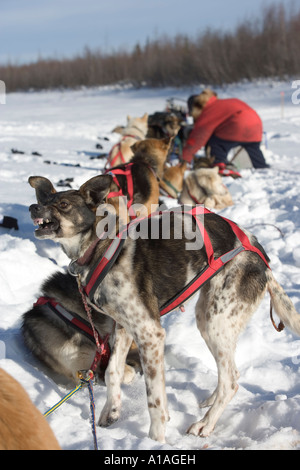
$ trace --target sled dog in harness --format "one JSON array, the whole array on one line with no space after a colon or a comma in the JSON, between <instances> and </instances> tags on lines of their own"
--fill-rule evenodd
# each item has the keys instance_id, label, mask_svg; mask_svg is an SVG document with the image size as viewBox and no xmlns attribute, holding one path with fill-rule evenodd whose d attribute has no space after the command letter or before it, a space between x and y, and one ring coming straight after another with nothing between
<instances>
[{"instance_id":1,"label":"sled dog in harness","mask_svg":"<svg viewBox=\"0 0 300 470\"><path fill-rule=\"evenodd\" d=\"M121 412L121 387L125 363L132 340L136 343L144 375L150 422L149 437L163 443L165 439L165 428L169 417L166 392L164 359L166 334L159 317L179 305L202 285L201 292L195 307L196 325L215 360L218 371L217 387L204 403L209 409L203 417L194 421L188 429L189 434L206 437L210 435L224 410L237 391L239 374L234 358L238 337L268 292L275 310L282 322L296 334L300 336L300 319L291 300L275 278L268 265L269 259L253 234L244 234L236 225L201 207L183 209L190 214L187 225L180 215L175 215L175 209L171 211L169 228L175 231L167 237L163 225L165 221L162 214L136 219L119 232L113 239L107 238L111 231L101 238L97 237L98 227L107 221L105 217L96 218L96 211L109 191L97 191L103 182L93 178L77 190L55 192L52 183L41 177L31 177L31 185L36 188L38 204L30 207L31 217L38 227L35 231L37 238L48 238L60 243L66 254L73 261L74 275L77 263L80 284L84 290L84 298L88 306L116 322L112 355L105 373L105 381L107 388L107 398L99 419L99 426L107 426L119 419ZM78 263L92 245L95 249L88 261L82 264ZM92 289L111 263L111 269L93 294ZM151 236L144 236L144 227L151 231ZM179 238L177 228L185 229ZM205 284L209 272L213 277ZM118 254L119 244L124 246ZM103 266L96 272L100 262ZM190 280L194 287L189 289ZM201 223L201 215L206 223Z\"/></svg>"},{"instance_id":2,"label":"sled dog in harness","mask_svg":"<svg viewBox=\"0 0 300 470\"><path fill-rule=\"evenodd\" d=\"M246 234L232 221L225 219L230 225L232 229L241 243L241 245L230 251L215 259L213 248L209 237L201 220L201 216L211 212L202 206L199 205L182 212L182 208L178 208L184 215L188 215L194 218L197 228L200 232L204 243L208 261L207 266L199 273L179 292L160 307L160 315L163 316L170 312L179 308L187 301L207 282L215 275L232 259L244 250L252 251L258 254L269 268L268 263L261 251L251 244ZM122 249L130 228L142 220L138 219L124 227L113 240L97 265L92 267L89 273L83 290L85 295L94 303L94 293L109 271L117 259ZM77 330L82 333L95 343L94 333L89 322L62 307L59 303L48 297L40 297L34 305L46 305L50 312L57 316ZM108 343L108 337L102 338L98 335L101 346L101 353L97 348L91 370L95 370L99 362L102 369L106 369L111 353ZM69 272L74 275L71 262ZM149 217L159 214L159 212L150 215ZM120 170L120 174L124 174L124 170ZM130 170L125 170L130 176ZM111 193L110 197L114 197ZM119 192L115 195L120 195Z\"/></svg>"}]
</instances>

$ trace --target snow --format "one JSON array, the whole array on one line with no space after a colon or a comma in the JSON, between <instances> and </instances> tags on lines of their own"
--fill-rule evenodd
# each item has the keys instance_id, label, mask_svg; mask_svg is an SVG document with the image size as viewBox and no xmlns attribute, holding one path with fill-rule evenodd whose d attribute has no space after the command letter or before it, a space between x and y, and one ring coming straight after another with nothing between
<instances>
[{"instance_id":1,"label":"snow","mask_svg":"<svg viewBox=\"0 0 300 470\"><path fill-rule=\"evenodd\" d=\"M5 215L18 218L20 231L0 228L0 365L22 384L39 410L44 413L70 391L70 387L55 380L24 346L20 329L22 314L36 301L41 283L49 274L66 267L68 261L59 246L50 241L37 241L27 208L35 201L35 193L26 181L30 175L40 175L50 178L55 185L61 179L74 178L73 187L77 187L102 170L105 160L89 158L108 151L119 137L111 132L116 125L125 124L127 113L136 116L164 109L166 99L172 96L184 99L199 89L161 90L108 87L71 91L32 92L8 94L5 105L0 105L0 218ZM241 336L237 350L236 360L241 375L238 392L221 417L212 435L204 439L186 435L186 428L206 412L197 406L215 389L217 378L215 363L197 329L194 320L194 298L187 304L185 314L174 312L164 317L163 323L167 333L165 364L170 417L166 433L166 444L160 444L147 437L149 422L143 376L137 375L132 384L123 386L123 405L120 420L107 429L96 428L99 450L161 450L169 451L211 449L300 449L300 387L299 383L300 339L286 329L280 333L276 332L269 319L269 300L267 296ZM273 272L300 311L300 194L299 190L300 128L300 106L292 103L292 82L263 81L252 84L242 83L218 90L220 97L238 97L255 108L263 120L267 148L265 152L270 169L254 171L250 169L242 170L242 180L224 179L236 204L220 213L254 232L270 256ZM88 390L82 389L47 418L63 450L86 450L93 449ZM94 385L97 417L104 403L106 391L104 385ZM284 110L280 107L282 90L285 94ZM11 148L22 150L25 154L12 154ZM103 150L96 149L96 143L101 143ZM41 156L32 155L36 150Z\"/></svg>"}]
</instances>

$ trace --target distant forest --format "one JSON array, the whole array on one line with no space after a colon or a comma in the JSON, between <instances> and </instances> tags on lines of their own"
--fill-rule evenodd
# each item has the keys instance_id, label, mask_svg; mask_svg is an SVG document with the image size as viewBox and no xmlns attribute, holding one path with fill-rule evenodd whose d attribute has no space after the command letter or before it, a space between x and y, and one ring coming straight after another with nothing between
<instances>
[{"instance_id":1,"label":"distant forest","mask_svg":"<svg viewBox=\"0 0 300 470\"><path fill-rule=\"evenodd\" d=\"M281 78L300 75L300 9L278 4L265 8L259 17L243 21L231 32L225 32L208 29L193 39L185 35L176 35L173 39L165 36L147 42L144 46L137 45L132 51L119 50L109 54L102 50L91 50L87 47L81 54L69 59L49 59L41 58L36 62L24 65L5 64L0 66L0 79L5 81L7 92L18 90L89 87L116 84L131 84L136 87L146 86L153 87L172 86L176 87L197 85L201 83L215 85L221 85L235 82L245 79L250 81L258 78L275 77Z\"/></svg>"}]
</instances>

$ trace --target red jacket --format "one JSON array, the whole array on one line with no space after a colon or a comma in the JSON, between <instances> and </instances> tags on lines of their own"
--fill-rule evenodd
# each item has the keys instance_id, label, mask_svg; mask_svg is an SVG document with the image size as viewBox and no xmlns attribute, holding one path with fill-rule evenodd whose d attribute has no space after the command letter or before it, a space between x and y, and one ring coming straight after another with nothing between
<instances>
[{"instance_id":1,"label":"red jacket","mask_svg":"<svg viewBox=\"0 0 300 470\"><path fill-rule=\"evenodd\" d=\"M260 117L252 108L242 101L238 99L219 99L214 96L209 99L202 112L194 124L194 126L183 149L182 158L187 161L191 162L195 153L206 144L212 135L224 140L242 143L245 142L261 142L262 138L262 123Z\"/></svg>"}]
</instances>

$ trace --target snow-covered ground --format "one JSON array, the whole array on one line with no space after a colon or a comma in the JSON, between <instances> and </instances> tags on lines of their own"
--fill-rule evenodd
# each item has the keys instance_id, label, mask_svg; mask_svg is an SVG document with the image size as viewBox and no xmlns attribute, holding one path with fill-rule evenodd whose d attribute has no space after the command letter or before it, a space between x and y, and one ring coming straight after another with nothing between
<instances>
[{"instance_id":1,"label":"snow-covered ground","mask_svg":"<svg viewBox=\"0 0 300 470\"><path fill-rule=\"evenodd\" d=\"M101 88L72 91L14 93L7 96L5 105L0 105L0 217L5 215L18 218L20 231L0 229L0 366L9 372L24 386L37 408L44 413L70 390L66 385L56 382L24 346L20 330L22 315L38 297L40 283L51 273L66 266L68 261L59 247L50 241L34 240L34 230L27 207L35 201L34 191L27 183L29 175L41 175L50 178L54 184L65 178L74 178L72 185L76 188L103 169L104 160L90 159L102 152L107 152L119 137L111 132L116 125L125 124L127 113L136 116L164 109L166 99L172 96L185 99L200 89L162 90ZM167 444L162 445L147 438L149 422L143 377L138 375L132 384L123 387L123 406L120 420L109 428L97 428L99 450L142 450L259 449L300 449L300 386L299 381L300 339L287 330L277 333L269 320L269 300L267 296L240 339L236 359L241 374L238 392L221 417L213 434L205 439L186 435L186 428L205 413L197 405L215 389L217 378L215 364L194 323L193 300L187 305L185 314L171 313L162 319L167 333L165 367L170 416L166 434ZM239 84L218 90L220 97L238 97L255 108L263 120L267 147L266 153L271 169L256 171L242 170L242 179L237 180L225 179L233 197L235 205L222 211L223 215L252 230L258 237L271 259L272 269L300 312L300 105L293 104L291 82L264 81L253 84ZM63 449L93 449L91 428L88 389L80 391L47 418ZM104 404L106 391L104 386L97 384L94 388L97 416ZM281 108L281 92L285 93L284 109ZM12 154L11 149L23 150L25 154ZM96 150L96 143L102 143L103 150ZM32 155L36 150L41 156Z\"/></svg>"}]
</instances>

